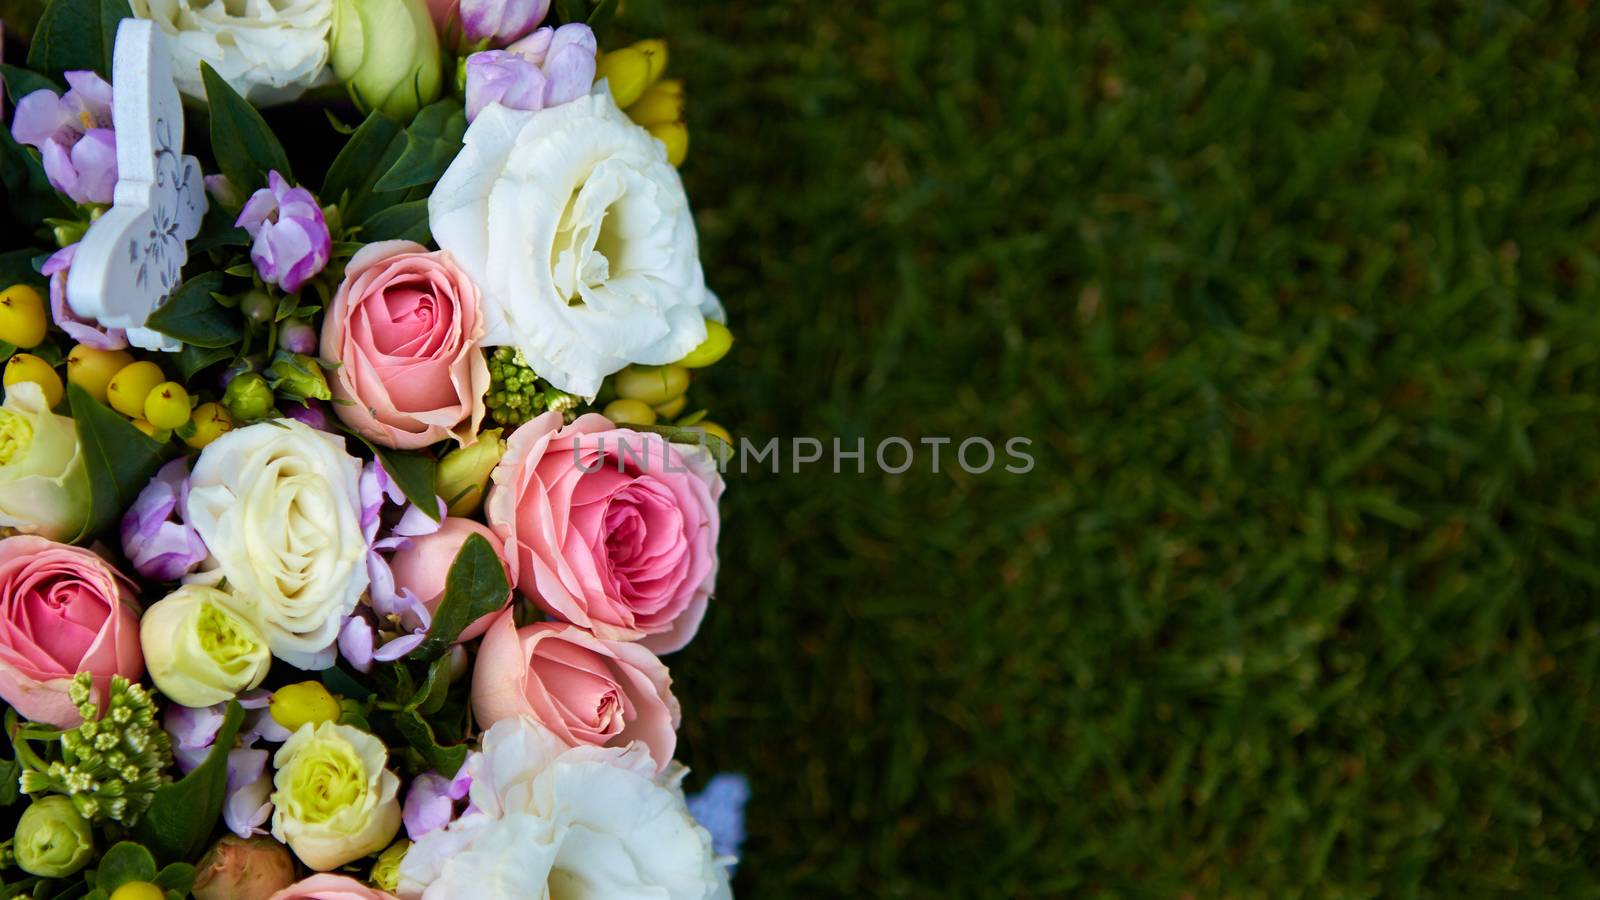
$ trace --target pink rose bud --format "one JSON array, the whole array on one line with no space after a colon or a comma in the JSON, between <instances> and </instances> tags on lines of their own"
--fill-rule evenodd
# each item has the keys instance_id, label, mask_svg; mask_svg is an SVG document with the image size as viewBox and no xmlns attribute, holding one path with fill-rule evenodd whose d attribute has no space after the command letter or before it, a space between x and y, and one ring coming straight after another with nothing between
<instances>
[{"instance_id":1,"label":"pink rose bud","mask_svg":"<svg viewBox=\"0 0 1600 900\"><path fill-rule=\"evenodd\" d=\"M295 876L295 864L287 847L269 838L241 839L235 836L225 836L216 843L200 861L192 891L195 900L266 900L293 883Z\"/></svg>"},{"instance_id":2,"label":"pink rose bud","mask_svg":"<svg viewBox=\"0 0 1600 900\"><path fill-rule=\"evenodd\" d=\"M64 74L71 88L59 97L52 90L37 90L18 101L11 133L17 142L31 146L40 151L45 171L51 185L78 203L111 204L118 177L115 137L111 112L113 87L93 71L71 71Z\"/></svg>"},{"instance_id":3,"label":"pink rose bud","mask_svg":"<svg viewBox=\"0 0 1600 900\"><path fill-rule=\"evenodd\" d=\"M651 651L636 643L604 641L575 626L545 622L517 629L511 611L505 611L490 626L481 645L473 676L472 705L479 724L486 729L502 719L531 715L570 746L624 746L637 739L645 745L661 771L671 762L675 746L675 732L680 718L679 705L671 692L669 671Z\"/></svg>"},{"instance_id":4,"label":"pink rose bud","mask_svg":"<svg viewBox=\"0 0 1600 900\"><path fill-rule=\"evenodd\" d=\"M707 450L668 443L662 436L618 428L601 415L589 414L564 427L561 413L549 412L516 429L508 441L506 454L494 471L485 515L502 542L517 588L554 617L588 629L603 640L639 640L657 654L671 652L686 646L699 626L715 583L719 526L718 502L724 485Z\"/></svg>"},{"instance_id":5,"label":"pink rose bud","mask_svg":"<svg viewBox=\"0 0 1600 900\"><path fill-rule=\"evenodd\" d=\"M104 697L114 674L138 681L144 670L139 638L139 615L128 580L91 551L27 535L0 539L0 696L24 717L64 728L75 727L83 720L67 694L74 673L91 672L97 696Z\"/></svg>"},{"instance_id":6,"label":"pink rose bud","mask_svg":"<svg viewBox=\"0 0 1600 900\"><path fill-rule=\"evenodd\" d=\"M293 293L328 264L332 249L331 238L323 213L314 196L306 188L292 186L275 170L269 173L269 186L256 191L243 206L235 225L244 228L253 240L251 257L257 271L264 281L278 286L287 293Z\"/></svg>"},{"instance_id":7,"label":"pink rose bud","mask_svg":"<svg viewBox=\"0 0 1600 900\"><path fill-rule=\"evenodd\" d=\"M268 900L398 900L394 895L367 886L349 877L323 873L311 876L272 895Z\"/></svg>"},{"instance_id":8,"label":"pink rose bud","mask_svg":"<svg viewBox=\"0 0 1600 900\"><path fill-rule=\"evenodd\" d=\"M390 566L397 592L409 591L425 604L430 614L436 612L444 594L448 570L468 537L473 534L484 536L503 561L503 546L500 538L482 524L469 519L446 517L434 533L411 538L392 556ZM469 624L458 637L458 642L468 641L483 634L493 619L492 614ZM508 605L511 599L509 592L506 601Z\"/></svg>"},{"instance_id":9,"label":"pink rose bud","mask_svg":"<svg viewBox=\"0 0 1600 900\"><path fill-rule=\"evenodd\" d=\"M413 242L391 241L368 245L355 255L345 270L345 278L328 309L321 338L321 357L339 364L330 379L336 414L353 429L378 445L402 449L421 448L451 436L464 445L474 440L486 411L483 396L491 383L487 363L477 344L484 332L478 289L447 252L430 252Z\"/></svg>"}]
</instances>

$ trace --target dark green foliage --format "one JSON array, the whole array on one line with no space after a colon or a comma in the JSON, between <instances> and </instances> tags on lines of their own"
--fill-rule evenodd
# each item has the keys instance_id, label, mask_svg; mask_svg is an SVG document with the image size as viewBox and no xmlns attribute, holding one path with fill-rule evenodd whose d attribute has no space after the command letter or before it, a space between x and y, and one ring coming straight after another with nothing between
<instances>
[{"instance_id":1,"label":"dark green foliage","mask_svg":"<svg viewBox=\"0 0 1600 900\"><path fill-rule=\"evenodd\" d=\"M633 2L618 23L672 38L671 75L686 80L694 141L685 170L709 272L740 342L696 387L696 400L741 436L1032 436L1038 467L1027 476L930 473L927 455L908 475L756 474L730 478L718 595L696 643L671 658L694 785L716 770L747 771L755 788L739 897L1583 897L1599 893L1600 731L1594 711L1600 635L1600 18L1581 3L1397 4L1004 3L700 4Z\"/></svg>"}]
</instances>

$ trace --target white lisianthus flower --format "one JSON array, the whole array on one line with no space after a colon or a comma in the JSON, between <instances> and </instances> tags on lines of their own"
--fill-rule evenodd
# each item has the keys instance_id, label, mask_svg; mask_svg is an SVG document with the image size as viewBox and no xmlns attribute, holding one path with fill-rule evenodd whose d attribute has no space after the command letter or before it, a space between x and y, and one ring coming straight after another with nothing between
<instances>
[{"instance_id":1,"label":"white lisianthus flower","mask_svg":"<svg viewBox=\"0 0 1600 900\"><path fill-rule=\"evenodd\" d=\"M398 894L405 900L445 900L469 896L477 900L520 900L534 895L571 900L650 896L673 900L711 900L728 895L723 861L714 857L709 834L691 817L678 784L682 770L660 780L647 748L637 742L626 748L570 747L530 717L503 719L485 733L482 753L469 759L473 810L445 828L429 832L412 845L401 864Z\"/></svg>"},{"instance_id":2,"label":"white lisianthus flower","mask_svg":"<svg viewBox=\"0 0 1600 900\"><path fill-rule=\"evenodd\" d=\"M89 481L75 424L69 417L53 414L39 385L21 381L6 388L4 403L0 408L0 533L7 529L15 532L37 534L55 541L74 540L89 518L91 501Z\"/></svg>"},{"instance_id":3,"label":"white lisianthus flower","mask_svg":"<svg viewBox=\"0 0 1600 900\"><path fill-rule=\"evenodd\" d=\"M134 17L152 20L163 34L174 77L181 92L199 101L206 98L199 64L208 62L225 81L255 106L270 106L289 102L325 78L330 52L329 37L334 15L334 0L129 0Z\"/></svg>"},{"instance_id":4,"label":"white lisianthus flower","mask_svg":"<svg viewBox=\"0 0 1600 900\"><path fill-rule=\"evenodd\" d=\"M158 689L170 699L185 706L200 708L222 703L260 685L269 670L271 658L264 638L256 627L232 609L234 601L226 592L204 585L185 585L149 607L140 621L140 641L147 668Z\"/></svg>"},{"instance_id":5,"label":"white lisianthus flower","mask_svg":"<svg viewBox=\"0 0 1600 900\"><path fill-rule=\"evenodd\" d=\"M386 768L387 754L383 741L357 728L332 722L302 725L275 754L272 835L287 845L304 864L318 871L328 871L386 848L400 827L399 778Z\"/></svg>"},{"instance_id":6,"label":"white lisianthus flower","mask_svg":"<svg viewBox=\"0 0 1600 900\"><path fill-rule=\"evenodd\" d=\"M185 519L209 549L210 557L188 581L214 584L225 580L239 610L263 633L274 656L301 668L324 668L332 663L339 629L368 586L367 546L360 520L360 461L349 454L340 438L289 419L259 423L224 434L202 451L191 472Z\"/></svg>"},{"instance_id":7,"label":"white lisianthus flower","mask_svg":"<svg viewBox=\"0 0 1600 900\"><path fill-rule=\"evenodd\" d=\"M667 160L664 146L620 111L603 83L587 97L534 112L512 110L495 103L481 111L465 133L464 146L430 197L430 225L435 238L473 278L481 291L489 345L510 345L519 348L535 371L563 391L593 397L604 377L631 363L660 364L676 362L706 338L705 317L723 318L721 306L705 284L694 223L679 175Z\"/></svg>"}]
</instances>

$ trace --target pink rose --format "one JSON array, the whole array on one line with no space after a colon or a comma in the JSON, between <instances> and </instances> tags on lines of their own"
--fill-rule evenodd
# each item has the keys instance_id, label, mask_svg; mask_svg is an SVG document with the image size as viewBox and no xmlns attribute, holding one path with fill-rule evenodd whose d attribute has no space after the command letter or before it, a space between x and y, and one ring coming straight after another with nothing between
<instances>
[{"instance_id":1,"label":"pink rose","mask_svg":"<svg viewBox=\"0 0 1600 900\"><path fill-rule=\"evenodd\" d=\"M347 264L344 280L329 307L321 337L321 356L340 364L329 384L338 403L334 407L342 421L366 438L385 447L418 449L453 435L462 444L472 442L485 414L484 395L490 383L488 366L476 343L485 333L477 288L446 252L428 252L421 246L404 240L368 244Z\"/></svg>"},{"instance_id":2,"label":"pink rose","mask_svg":"<svg viewBox=\"0 0 1600 900\"><path fill-rule=\"evenodd\" d=\"M473 672L472 703L477 722L486 729L502 719L531 715L569 745L624 746L637 739L645 744L660 770L672 761L680 712L678 703L671 692L669 671L654 654L640 644L602 640L573 625L544 622L517 628L510 610L500 614L485 634Z\"/></svg>"},{"instance_id":3,"label":"pink rose","mask_svg":"<svg viewBox=\"0 0 1600 900\"><path fill-rule=\"evenodd\" d=\"M311 876L272 895L271 900L398 900L394 895L367 886L351 878L323 873Z\"/></svg>"},{"instance_id":4,"label":"pink rose","mask_svg":"<svg viewBox=\"0 0 1600 900\"><path fill-rule=\"evenodd\" d=\"M435 612L443 598L449 569L467 538L475 533L485 537L498 556L504 560L503 545L499 537L482 524L469 519L446 517L434 533L408 539L406 544L394 554L390 562L396 590L408 589L422 601L431 613ZM495 616L490 614L467 626L457 638L457 643L468 641L484 633ZM511 599L509 591L505 600L508 605Z\"/></svg>"},{"instance_id":5,"label":"pink rose","mask_svg":"<svg viewBox=\"0 0 1600 900\"><path fill-rule=\"evenodd\" d=\"M71 679L78 671L92 673L97 694L103 697L114 674L137 681L144 673L139 634L139 611L131 595L132 583L91 551L29 535L0 539L0 696L28 719L64 728L79 725L81 717L67 694Z\"/></svg>"},{"instance_id":6,"label":"pink rose","mask_svg":"<svg viewBox=\"0 0 1600 900\"><path fill-rule=\"evenodd\" d=\"M588 629L605 640L640 640L657 654L681 649L692 638L703 616L716 578L719 523L717 503L724 487L708 451L671 444L659 435L623 429L592 413L562 428L562 415L551 411L518 428L507 441L507 452L494 471L486 509L489 524L505 543L506 557L518 588L553 616Z\"/></svg>"}]
</instances>

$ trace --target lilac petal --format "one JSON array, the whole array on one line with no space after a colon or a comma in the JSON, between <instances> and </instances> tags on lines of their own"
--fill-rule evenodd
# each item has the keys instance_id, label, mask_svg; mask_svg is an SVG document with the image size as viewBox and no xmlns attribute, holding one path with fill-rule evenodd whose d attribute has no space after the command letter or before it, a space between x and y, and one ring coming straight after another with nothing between
<instances>
[{"instance_id":1,"label":"lilac petal","mask_svg":"<svg viewBox=\"0 0 1600 900\"><path fill-rule=\"evenodd\" d=\"M390 641L374 652L373 659L382 662L393 662L403 657L421 644L426 637L426 631L402 636Z\"/></svg>"},{"instance_id":2,"label":"lilac petal","mask_svg":"<svg viewBox=\"0 0 1600 900\"><path fill-rule=\"evenodd\" d=\"M523 57L536 65L542 66L553 43L556 28L542 27L508 46L507 50Z\"/></svg>"},{"instance_id":3,"label":"lilac petal","mask_svg":"<svg viewBox=\"0 0 1600 900\"><path fill-rule=\"evenodd\" d=\"M245 202L234 226L243 228L254 238L272 216L276 214L278 205L276 199L269 190L258 190Z\"/></svg>"},{"instance_id":4,"label":"lilac petal","mask_svg":"<svg viewBox=\"0 0 1600 900\"><path fill-rule=\"evenodd\" d=\"M473 758L477 755L477 751L471 751L468 755L456 775L451 781L446 793L455 801L466 799L469 794L473 779L470 773Z\"/></svg>"},{"instance_id":5,"label":"lilac petal","mask_svg":"<svg viewBox=\"0 0 1600 900\"><path fill-rule=\"evenodd\" d=\"M109 127L111 122L113 95L112 85L96 73L89 70L65 71L64 76L70 88L68 94L86 111L90 114L97 127Z\"/></svg>"},{"instance_id":6,"label":"lilac petal","mask_svg":"<svg viewBox=\"0 0 1600 900\"><path fill-rule=\"evenodd\" d=\"M31 146L42 151L47 142L64 138L76 133L75 122L68 107L57 94L49 90L38 90L23 96L17 103L11 130L13 138L19 143Z\"/></svg>"},{"instance_id":7,"label":"lilac petal","mask_svg":"<svg viewBox=\"0 0 1600 900\"><path fill-rule=\"evenodd\" d=\"M233 833L241 838L248 838L260 832L272 809L269 798L273 785L272 779L267 773L268 752L264 750L238 749L230 752L228 758L228 793L223 812L224 822Z\"/></svg>"},{"instance_id":8,"label":"lilac petal","mask_svg":"<svg viewBox=\"0 0 1600 900\"><path fill-rule=\"evenodd\" d=\"M115 135L111 130L98 128L89 130L76 144L71 151L72 162L76 171L80 190L89 203L110 204L114 198L114 191L118 178Z\"/></svg>"},{"instance_id":9,"label":"lilac petal","mask_svg":"<svg viewBox=\"0 0 1600 900\"><path fill-rule=\"evenodd\" d=\"M354 614L346 622L340 632L338 643L341 655L358 671L364 673L370 671L374 655L373 647L374 641L373 629L364 617Z\"/></svg>"},{"instance_id":10,"label":"lilac petal","mask_svg":"<svg viewBox=\"0 0 1600 900\"><path fill-rule=\"evenodd\" d=\"M76 202L87 202L81 195L78 173L72 162L70 149L60 141L50 140L45 143L41 150L43 166L49 183L58 190Z\"/></svg>"},{"instance_id":11,"label":"lilac petal","mask_svg":"<svg viewBox=\"0 0 1600 900\"><path fill-rule=\"evenodd\" d=\"M253 746L256 741L260 740L272 743L282 743L291 736L291 732L272 718L268 709L262 708L250 713L246 719L246 726L241 735L241 742L245 747Z\"/></svg>"},{"instance_id":12,"label":"lilac petal","mask_svg":"<svg viewBox=\"0 0 1600 900\"><path fill-rule=\"evenodd\" d=\"M585 47L574 45L568 45L553 51L546 66L549 79L546 89L545 106L552 106L568 103L587 95L592 87L596 71L596 58L594 52Z\"/></svg>"},{"instance_id":13,"label":"lilac petal","mask_svg":"<svg viewBox=\"0 0 1600 900\"><path fill-rule=\"evenodd\" d=\"M555 29L549 43L549 52L553 53L561 48L569 46L576 46L587 50L591 56L598 52L598 44L597 39L591 27L583 23L574 22L565 24Z\"/></svg>"},{"instance_id":14,"label":"lilac petal","mask_svg":"<svg viewBox=\"0 0 1600 900\"><path fill-rule=\"evenodd\" d=\"M516 53L507 51L485 51L469 56L466 68L466 113L470 122L489 104L498 103L510 109L536 111L542 107L546 78L538 64Z\"/></svg>"},{"instance_id":15,"label":"lilac petal","mask_svg":"<svg viewBox=\"0 0 1600 900\"><path fill-rule=\"evenodd\" d=\"M256 689L239 694L236 699L243 709L250 710L257 710L269 708L272 697L271 692L265 689Z\"/></svg>"},{"instance_id":16,"label":"lilac petal","mask_svg":"<svg viewBox=\"0 0 1600 900\"><path fill-rule=\"evenodd\" d=\"M413 780L405 798L402 817L408 836L413 840L420 839L424 835L449 825L455 816L455 800L451 795L451 783L433 771L418 776Z\"/></svg>"},{"instance_id":17,"label":"lilac petal","mask_svg":"<svg viewBox=\"0 0 1600 900\"><path fill-rule=\"evenodd\" d=\"M409 505L392 530L393 534L409 538L431 535L438 531L441 526L439 519L431 517L416 505ZM437 513L442 520L446 509L445 504L440 500Z\"/></svg>"}]
</instances>

